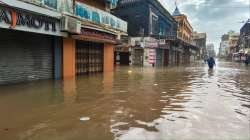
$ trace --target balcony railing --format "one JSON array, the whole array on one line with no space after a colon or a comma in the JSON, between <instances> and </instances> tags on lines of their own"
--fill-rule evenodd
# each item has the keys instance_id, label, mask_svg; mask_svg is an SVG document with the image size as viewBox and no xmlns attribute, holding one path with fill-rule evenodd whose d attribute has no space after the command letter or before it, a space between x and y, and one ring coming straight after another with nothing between
<instances>
[{"instance_id":1,"label":"balcony railing","mask_svg":"<svg viewBox=\"0 0 250 140\"><path fill-rule=\"evenodd\" d=\"M75 14L79 17L86 20L99 24L108 26L120 31L127 32L127 22L124 21L109 13L104 11L87 5L83 3L77 2L76 3L75 9L76 13Z\"/></svg>"}]
</instances>

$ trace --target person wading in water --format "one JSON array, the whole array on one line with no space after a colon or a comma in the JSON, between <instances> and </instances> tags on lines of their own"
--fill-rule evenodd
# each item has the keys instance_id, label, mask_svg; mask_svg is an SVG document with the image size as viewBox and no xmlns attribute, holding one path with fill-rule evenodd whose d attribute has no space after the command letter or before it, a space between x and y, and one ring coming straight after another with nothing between
<instances>
[{"instance_id":1,"label":"person wading in water","mask_svg":"<svg viewBox=\"0 0 250 140\"><path fill-rule=\"evenodd\" d=\"M215 61L213 57L210 57L207 61L209 68L209 69L213 69L214 65L215 65Z\"/></svg>"}]
</instances>

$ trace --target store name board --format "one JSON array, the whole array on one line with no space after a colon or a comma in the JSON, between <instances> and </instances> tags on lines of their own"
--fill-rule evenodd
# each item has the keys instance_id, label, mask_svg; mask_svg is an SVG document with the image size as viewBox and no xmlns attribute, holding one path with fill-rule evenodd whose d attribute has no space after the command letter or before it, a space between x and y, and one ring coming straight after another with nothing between
<instances>
[{"instance_id":1,"label":"store name board","mask_svg":"<svg viewBox=\"0 0 250 140\"><path fill-rule=\"evenodd\" d=\"M116 39L114 35L112 35L105 33L100 32L92 30L84 29L81 30L81 35L87 36L88 37L92 37L100 39L108 40L112 41L116 41Z\"/></svg>"},{"instance_id":2,"label":"store name board","mask_svg":"<svg viewBox=\"0 0 250 140\"><path fill-rule=\"evenodd\" d=\"M160 39L159 42L160 45L164 45L166 43L165 39Z\"/></svg>"},{"instance_id":3,"label":"store name board","mask_svg":"<svg viewBox=\"0 0 250 140\"><path fill-rule=\"evenodd\" d=\"M2 25L4 24L10 28L14 29L17 28L22 28L23 31L24 29L25 28L39 30L43 31L44 32L57 32L58 30L58 25L56 25L60 22L56 20L48 17L42 16L33 15L29 13L21 11L5 8L0 7L0 26L2 23Z\"/></svg>"},{"instance_id":4,"label":"store name board","mask_svg":"<svg viewBox=\"0 0 250 140\"><path fill-rule=\"evenodd\" d=\"M150 48L157 48L158 46L158 42L145 42L145 47Z\"/></svg>"}]
</instances>

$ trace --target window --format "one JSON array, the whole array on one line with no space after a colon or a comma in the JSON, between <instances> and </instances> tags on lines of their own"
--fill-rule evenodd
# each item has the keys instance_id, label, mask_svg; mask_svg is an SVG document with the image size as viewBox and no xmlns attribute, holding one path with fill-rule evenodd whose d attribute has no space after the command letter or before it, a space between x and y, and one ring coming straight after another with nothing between
<instances>
[{"instance_id":1,"label":"window","mask_svg":"<svg viewBox=\"0 0 250 140\"><path fill-rule=\"evenodd\" d=\"M98 13L94 11L92 13L92 21L98 23L100 23L100 17L99 13Z\"/></svg>"},{"instance_id":2,"label":"window","mask_svg":"<svg viewBox=\"0 0 250 140\"><path fill-rule=\"evenodd\" d=\"M158 17L156 15L152 15L152 23L151 27L152 31L152 34L158 34Z\"/></svg>"},{"instance_id":3,"label":"window","mask_svg":"<svg viewBox=\"0 0 250 140\"><path fill-rule=\"evenodd\" d=\"M44 4L49 7L52 8L57 9L57 0L44 0Z\"/></svg>"}]
</instances>

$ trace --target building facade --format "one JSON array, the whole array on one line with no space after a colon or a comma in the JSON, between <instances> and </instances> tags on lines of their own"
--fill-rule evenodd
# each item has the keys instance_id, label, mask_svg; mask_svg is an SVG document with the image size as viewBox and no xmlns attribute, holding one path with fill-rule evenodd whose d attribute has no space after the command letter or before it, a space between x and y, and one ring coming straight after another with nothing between
<instances>
[{"instance_id":1,"label":"building facade","mask_svg":"<svg viewBox=\"0 0 250 140\"><path fill-rule=\"evenodd\" d=\"M172 15L174 17L178 24L177 37L177 38L179 41L179 48L181 48L182 52L178 52L177 50L177 53L182 53L182 63L188 63L193 62L197 59L197 55L199 55L199 51L200 51L198 47L197 47L193 41L193 36L192 38L193 33L193 29L189 21L188 20L186 15L181 13L176 5L176 8Z\"/></svg>"},{"instance_id":2,"label":"building facade","mask_svg":"<svg viewBox=\"0 0 250 140\"><path fill-rule=\"evenodd\" d=\"M181 14L181 13L178 8L177 6L173 14L173 16L178 23L177 37L182 40L188 43L191 43L192 41L193 28L192 27L185 14Z\"/></svg>"},{"instance_id":3,"label":"building facade","mask_svg":"<svg viewBox=\"0 0 250 140\"><path fill-rule=\"evenodd\" d=\"M210 57L215 57L216 55L214 44L210 43L211 44L207 44L206 48L207 48L209 58Z\"/></svg>"},{"instance_id":4,"label":"building facade","mask_svg":"<svg viewBox=\"0 0 250 140\"><path fill-rule=\"evenodd\" d=\"M205 59L205 58L207 55L206 44L206 40L207 36L206 33L202 33L194 32L193 35L193 43L196 44L194 45L198 47L200 51L199 50L198 57L200 59Z\"/></svg>"},{"instance_id":5,"label":"building facade","mask_svg":"<svg viewBox=\"0 0 250 140\"><path fill-rule=\"evenodd\" d=\"M3 0L0 5L0 33L1 37L0 42L0 84L15 83L25 81L31 81L41 79L50 79L71 78L77 75L87 74L99 72L108 72L113 70L114 58L114 46L118 41L118 35L126 34L127 30L127 23L124 21L116 17L109 12L112 7L116 5L115 1L83 0L85 1L59 0L41 0L37 1L29 0Z\"/></svg>"},{"instance_id":6,"label":"building facade","mask_svg":"<svg viewBox=\"0 0 250 140\"><path fill-rule=\"evenodd\" d=\"M229 35L228 34L224 34L221 38L221 41L219 51L219 57L222 58L227 58L227 57L229 54Z\"/></svg>"},{"instance_id":7,"label":"building facade","mask_svg":"<svg viewBox=\"0 0 250 140\"><path fill-rule=\"evenodd\" d=\"M166 43L166 39L167 35L171 34L176 36L177 25L176 22L167 10L156 0L133 0L135 1L127 0L120 0L117 7L114 11L115 15L119 17L128 22L128 34L130 38L130 42L132 59L132 64L137 65L144 65L157 66L168 65L169 63L171 52L171 45Z\"/></svg>"},{"instance_id":8,"label":"building facade","mask_svg":"<svg viewBox=\"0 0 250 140\"><path fill-rule=\"evenodd\" d=\"M250 20L248 20L243 26L240 30L240 34L238 43L237 47L239 48L237 48L238 52L243 52L245 54L250 54Z\"/></svg>"},{"instance_id":9,"label":"building facade","mask_svg":"<svg viewBox=\"0 0 250 140\"><path fill-rule=\"evenodd\" d=\"M236 54L237 50L237 45L239 38L239 33L237 33L233 31L229 31L228 33L229 37L229 56L232 57L235 52Z\"/></svg>"}]
</instances>

